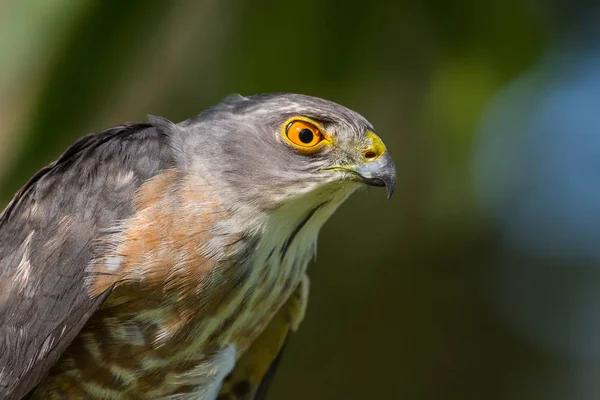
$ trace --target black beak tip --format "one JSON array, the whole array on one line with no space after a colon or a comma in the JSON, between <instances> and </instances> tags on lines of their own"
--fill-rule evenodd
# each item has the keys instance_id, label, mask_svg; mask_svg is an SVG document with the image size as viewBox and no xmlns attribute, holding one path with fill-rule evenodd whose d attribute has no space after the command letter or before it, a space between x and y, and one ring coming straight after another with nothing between
<instances>
[{"instance_id":1,"label":"black beak tip","mask_svg":"<svg viewBox=\"0 0 600 400\"><path fill-rule=\"evenodd\" d=\"M391 184L393 185L386 185L387 193L387 200L389 201L391 198L393 194L394 190L395 184Z\"/></svg>"},{"instance_id":2,"label":"black beak tip","mask_svg":"<svg viewBox=\"0 0 600 400\"><path fill-rule=\"evenodd\" d=\"M389 201L391 198L393 194L395 187L396 182L395 175L396 174L389 174L384 180L385 185L387 193L387 200Z\"/></svg>"}]
</instances>

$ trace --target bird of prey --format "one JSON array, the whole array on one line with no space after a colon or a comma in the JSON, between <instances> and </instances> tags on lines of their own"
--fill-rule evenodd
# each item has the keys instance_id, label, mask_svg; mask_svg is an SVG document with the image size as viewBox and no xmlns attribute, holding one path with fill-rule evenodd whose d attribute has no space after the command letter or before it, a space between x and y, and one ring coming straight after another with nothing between
<instances>
[{"instance_id":1,"label":"bird of prey","mask_svg":"<svg viewBox=\"0 0 600 400\"><path fill-rule=\"evenodd\" d=\"M126 124L80 138L57 160L34 175L0 215L0 399L263 399L285 341L303 319L308 293L307 264L315 253L318 229L353 191L364 185L385 186L390 196L395 186L395 169L392 159L371 124L359 114L332 102L304 95L278 93L243 97L235 94L197 116L176 124L160 117L149 117L149 123Z\"/></svg>"}]
</instances>

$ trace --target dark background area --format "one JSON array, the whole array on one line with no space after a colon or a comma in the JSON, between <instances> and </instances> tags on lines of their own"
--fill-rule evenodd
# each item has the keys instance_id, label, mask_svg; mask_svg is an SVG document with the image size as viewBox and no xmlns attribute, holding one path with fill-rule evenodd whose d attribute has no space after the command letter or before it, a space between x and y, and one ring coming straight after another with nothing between
<instances>
[{"instance_id":1,"label":"dark background area","mask_svg":"<svg viewBox=\"0 0 600 400\"><path fill-rule=\"evenodd\" d=\"M388 203L382 190L373 189L353 196L329 221L320 234L318 261L310 266L311 298L306 319L288 347L269 399L599 399L600 395L600 189L600 32L595 2L497 0L329 1L92 1L50 0L44 2L0 0L0 204L4 205L35 171L53 160L77 137L124 122L145 120L147 114L160 115L177 122L201 112L230 93L297 92L330 99L360 112L372 122L397 163L398 182L394 198Z\"/></svg>"}]
</instances>

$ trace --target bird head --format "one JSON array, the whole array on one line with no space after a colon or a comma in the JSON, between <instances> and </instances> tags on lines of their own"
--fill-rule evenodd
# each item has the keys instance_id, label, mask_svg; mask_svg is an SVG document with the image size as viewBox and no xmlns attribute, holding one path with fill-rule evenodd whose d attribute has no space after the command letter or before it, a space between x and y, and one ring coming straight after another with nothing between
<instances>
[{"instance_id":1,"label":"bird head","mask_svg":"<svg viewBox=\"0 0 600 400\"><path fill-rule=\"evenodd\" d=\"M312 198L311 203L331 200L335 198L343 200L358 188L366 185L386 187L388 198L393 192L396 180L394 163L383 142L375 133L373 126L361 115L338 104L314 97L296 94L278 93L243 97L238 95L230 96L218 105L178 125L184 133L185 150L203 174L227 187L229 195L254 203L264 209L274 209L301 199Z\"/></svg>"}]
</instances>

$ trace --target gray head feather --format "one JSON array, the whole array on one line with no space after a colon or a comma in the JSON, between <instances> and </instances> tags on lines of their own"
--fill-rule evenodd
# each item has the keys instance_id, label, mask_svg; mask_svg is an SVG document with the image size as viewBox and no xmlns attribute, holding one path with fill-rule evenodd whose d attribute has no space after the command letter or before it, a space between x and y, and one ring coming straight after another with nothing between
<instances>
[{"instance_id":1,"label":"gray head feather","mask_svg":"<svg viewBox=\"0 0 600 400\"><path fill-rule=\"evenodd\" d=\"M221 103L197 116L178 124L178 146L186 154L187 164L212 180L229 189L230 194L246 202L253 202L261 208L275 208L295 197L303 196L309 191L330 189L337 190L343 185L352 190L359 186L348 174L324 172L324 169L343 165L356 165L362 162L360 149L367 141L366 132L373 129L370 123L358 113L330 101L298 94L277 93L244 97L237 95L228 97ZM334 146L323 146L320 150L308 155L297 151L282 137L282 125L294 116L310 118L318 122L333 140Z\"/></svg>"}]
</instances>

